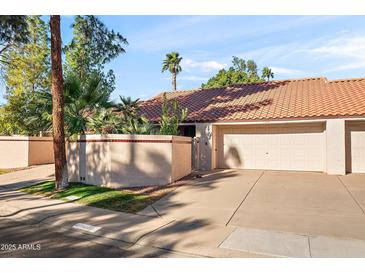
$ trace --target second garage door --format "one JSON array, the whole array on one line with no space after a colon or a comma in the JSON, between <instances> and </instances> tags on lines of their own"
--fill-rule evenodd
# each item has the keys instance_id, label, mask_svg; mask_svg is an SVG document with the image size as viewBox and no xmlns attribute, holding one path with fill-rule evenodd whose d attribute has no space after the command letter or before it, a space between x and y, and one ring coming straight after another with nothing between
<instances>
[{"instance_id":1,"label":"second garage door","mask_svg":"<svg viewBox=\"0 0 365 274\"><path fill-rule=\"evenodd\" d=\"M255 169L282 170L320 171L324 171L324 147L325 143L324 134L324 124L298 124L296 125L244 126L222 126L218 128L217 152L217 167L224 168Z\"/></svg>"},{"instance_id":2,"label":"second garage door","mask_svg":"<svg viewBox=\"0 0 365 274\"><path fill-rule=\"evenodd\" d=\"M355 173L365 173L365 122L354 122L352 123L348 123L346 129L346 142L347 148L346 146L347 156L347 171Z\"/></svg>"}]
</instances>

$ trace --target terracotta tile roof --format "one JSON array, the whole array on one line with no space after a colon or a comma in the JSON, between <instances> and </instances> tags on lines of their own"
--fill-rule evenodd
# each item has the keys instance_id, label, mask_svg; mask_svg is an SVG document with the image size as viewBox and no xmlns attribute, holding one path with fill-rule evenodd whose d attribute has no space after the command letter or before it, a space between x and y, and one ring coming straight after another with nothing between
<instances>
[{"instance_id":1,"label":"terracotta tile roof","mask_svg":"<svg viewBox=\"0 0 365 274\"><path fill-rule=\"evenodd\" d=\"M168 99L177 98L180 107L188 107L187 122L198 121L198 122L264 120L324 118L329 117L365 116L365 78L356 79L327 81L323 76L322 78L311 78L273 81L256 84L244 84L221 88L186 90L166 93ZM151 121L159 121L161 114L162 93L157 96L141 103L142 114Z\"/></svg>"}]
</instances>

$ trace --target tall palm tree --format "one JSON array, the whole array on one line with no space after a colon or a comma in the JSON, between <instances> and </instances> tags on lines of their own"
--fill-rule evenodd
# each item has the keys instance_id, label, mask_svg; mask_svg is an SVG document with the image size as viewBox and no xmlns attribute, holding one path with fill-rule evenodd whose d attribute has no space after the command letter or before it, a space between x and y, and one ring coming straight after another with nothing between
<instances>
[{"instance_id":1,"label":"tall palm tree","mask_svg":"<svg viewBox=\"0 0 365 274\"><path fill-rule=\"evenodd\" d=\"M63 82L62 71L61 46L60 15L51 15L50 18L51 46L51 56L52 78L52 101L53 105L52 109L53 119L53 141L55 165L55 177L56 181L55 183L56 189L61 189L68 186L68 175L66 158L64 126L64 105Z\"/></svg>"},{"instance_id":2,"label":"tall palm tree","mask_svg":"<svg viewBox=\"0 0 365 274\"><path fill-rule=\"evenodd\" d=\"M274 74L270 68L266 67L264 67L262 71L262 78L267 79L268 82L270 79L271 78L275 77L274 76Z\"/></svg>"},{"instance_id":3,"label":"tall palm tree","mask_svg":"<svg viewBox=\"0 0 365 274\"><path fill-rule=\"evenodd\" d=\"M175 52L172 52L165 55L167 56L163 62L162 72L166 71L168 70L171 74L172 72L172 87L175 92L176 89L176 75L182 71L180 64L181 60L184 58L180 57L179 53Z\"/></svg>"}]
</instances>

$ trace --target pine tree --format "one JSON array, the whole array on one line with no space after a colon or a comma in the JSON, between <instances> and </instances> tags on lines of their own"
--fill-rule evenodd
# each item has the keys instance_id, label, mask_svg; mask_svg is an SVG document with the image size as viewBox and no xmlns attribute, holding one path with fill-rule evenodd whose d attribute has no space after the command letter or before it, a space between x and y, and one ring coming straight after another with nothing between
<instances>
[{"instance_id":1,"label":"pine tree","mask_svg":"<svg viewBox=\"0 0 365 274\"><path fill-rule=\"evenodd\" d=\"M0 134L14 134L35 135L46 129L42 120L43 105L36 108L32 107L38 94L43 94L50 93L50 55L48 33L47 26L40 16L28 16L24 19L27 25L27 39L13 45L6 50L2 57L5 61L2 66L5 83L7 104L3 107L2 116L2 120L7 124L2 127ZM39 118L29 123L28 117L37 117Z\"/></svg>"},{"instance_id":2,"label":"pine tree","mask_svg":"<svg viewBox=\"0 0 365 274\"><path fill-rule=\"evenodd\" d=\"M111 93L114 89L115 76L112 70L110 70L106 73L104 73L104 66L119 55L125 52L124 46L128 44L127 40L121 34L108 29L103 22L94 16L76 16L73 25L73 38L69 44L65 46L64 50L66 58L65 69L66 76L70 73L76 74L79 78L81 82L86 82L89 76L96 73L99 74L102 80L102 85L109 89Z\"/></svg>"},{"instance_id":3,"label":"pine tree","mask_svg":"<svg viewBox=\"0 0 365 274\"><path fill-rule=\"evenodd\" d=\"M13 47L21 43L26 43L28 40L28 31L27 24L26 20L27 16L21 15L1 15L0 18L0 64L8 62L3 58L5 53Z\"/></svg>"},{"instance_id":4,"label":"pine tree","mask_svg":"<svg viewBox=\"0 0 365 274\"><path fill-rule=\"evenodd\" d=\"M46 25L44 21L38 16L29 16L26 20L29 32L29 38L28 42L12 48L6 55L6 57L8 64L4 67L6 84L6 92L8 96L16 95L23 95L28 93L43 92L49 91L50 87L50 63L48 37Z\"/></svg>"}]
</instances>

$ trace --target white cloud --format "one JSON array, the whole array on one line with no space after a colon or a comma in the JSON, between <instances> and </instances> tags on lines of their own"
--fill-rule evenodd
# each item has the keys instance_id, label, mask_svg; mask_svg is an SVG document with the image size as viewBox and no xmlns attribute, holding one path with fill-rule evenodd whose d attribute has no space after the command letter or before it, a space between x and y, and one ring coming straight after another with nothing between
<instances>
[{"instance_id":1,"label":"white cloud","mask_svg":"<svg viewBox=\"0 0 365 274\"><path fill-rule=\"evenodd\" d=\"M312 49L312 53L321 54L328 56L345 56L357 58L365 58L365 36L358 36L356 37L343 37L331 40L327 44L323 46Z\"/></svg>"},{"instance_id":2,"label":"white cloud","mask_svg":"<svg viewBox=\"0 0 365 274\"><path fill-rule=\"evenodd\" d=\"M269 66L273 61L275 62L281 61L281 63L286 60L290 59L294 56L299 53L304 49L308 48L311 46L308 41L307 44L296 42L292 42L290 43L280 44L268 46L242 52L235 54L237 56L246 60L253 59L259 64L264 64ZM230 56L225 57L230 59Z\"/></svg>"},{"instance_id":3,"label":"white cloud","mask_svg":"<svg viewBox=\"0 0 365 274\"><path fill-rule=\"evenodd\" d=\"M181 66L184 68L196 68L204 70L204 71L219 70L227 66L227 64L221 63L218 62L213 60L207 61L195 61L191 59L183 59L182 62Z\"/></svg>"},{"instance_id":4,"label":"white cloud","mask_svg":"<svg viewBox=\"0 0 365 274\"><path fill-rule=\"evenodd\" d=\"M161 23L156 25L152 24L151 26L145 26L142 31L133 35L128 39L133 48L146 50L149 51L169 50L179 48L183 46L189 45L193 42L192 38L186 39L186 31L192 28L196 28L196 26L216 20L220 16L180 16L176 17L168 17ZM194 42L200 42L203 40L199 38L199 40L195 40Z\"/></svg>"},{"instance_id":5,"label":"white cloud","mask_svg":"<svg viewBox=\"0 0 365 274\"><path fill-rule=\"evenodd\" d=\"M365 34L359 35L349 36L347 31L340 34L338 32L336 37L332 36L325 36L317 39L309 40L305 42L296 42L260 48L238 54L237 56L247 59L252 58L260 64L269 66L275 74L290 75L294 75L301 74L298 76L309 75L325 75L340 71L348 71L356 69L365 69ZM282 68L279 64L294 64L306 69L304 70L288 68L284 65ZM299 62L294 61L299 59Z\"/></svg>"},{"instance_id":6,"label":"white cloud","mask_svg":"<svg viewBox=\"0 0 365 274\"><path fill-rule=\"evenodd\" d=\"M365 67L365 59L363 60L358 61L343 65L336 66L326 71L328 72L332 72L348 70L357 69L364 69Z\"/></svg>"},{"instance_id":7,"label":"white cloud","mask_svg":"<svg viewBox=\"0 0 365 274\"><path fill-rule=\"evenodd\" d=\"M328 69L327 72L344 71L342 70L360 69L365 68L365 35L359 36L353 36L351 37L345 36L330 40L322 46L311 49L311 52L317 56L331 58L331 59L340 58L341 62L341 65L336 65Z\"/></svg>"},{"instance_id":8,"label":"white cloud","mask_svg":"<svg viewBox=\"0 0 365 274\"><path fill-rule=\"evenodd\" d=\"M182 16L178 17L167 18L163 23L156 25L146 26L144 30L129 37L130 45L137 49L141 49L149 51L174 50L188 49L198 45L207 45L225 43L243 39L253 39L274 33L278 33L299 27L314 25L333 20L337 18L336 16L299 16L286 17L280 20L269 19L270 25L263 24L261 18L250 18L250 24L245 24L248 20L232 16ZM239 27L231 27L233 26L241 26Z\"/></svg>"},{"instance_id":9,"label":"white cloud","mask_svg":"<svg viewBox=\"0 0 365 274\"><path fill-rule=\"evenodd\" d=\"M300 70L287 68L283 67L270 67L274 73L275 74L284 74L288 75L303 74L304 72Z\"/></svg>"}]
</instances>

